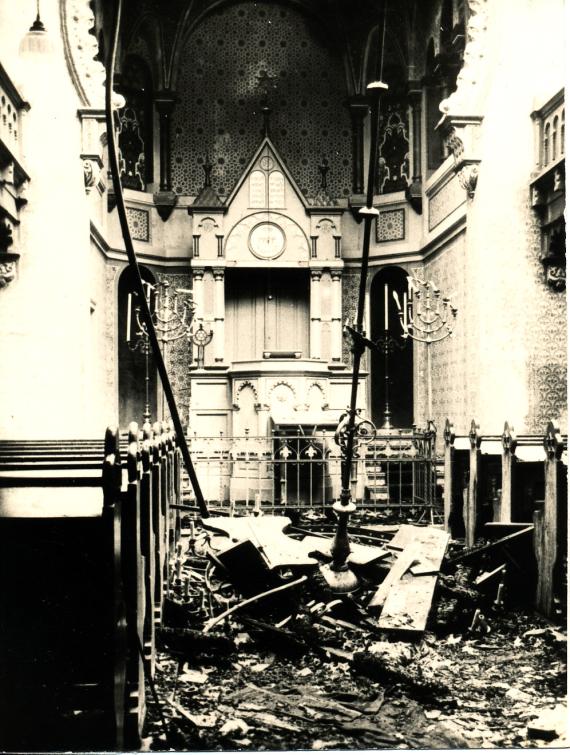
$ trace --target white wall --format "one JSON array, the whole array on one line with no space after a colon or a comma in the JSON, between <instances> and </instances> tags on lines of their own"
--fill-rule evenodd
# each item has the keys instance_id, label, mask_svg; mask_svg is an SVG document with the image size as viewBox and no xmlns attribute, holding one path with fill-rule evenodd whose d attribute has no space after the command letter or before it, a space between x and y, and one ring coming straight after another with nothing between
<instances>
[{"instance_id":1,"label":"white wall","mask_svg":"<svg viewBox=\"0 0 570 755\"><path fill-rule=\"evenodd\" d=\"M81 159L80 126L77 116L78 100L69 78L62 48L57 0L44 0L41 4L42 17L52 39L53 51L47 55L33 55L25 59L18 55L19 42L35 18L35 2L0 0L0 44L3 65L18 84L22 95L32 106L23 121L23 163L31 178L26 194L27 204L21 212L21 248L12 250L20 253L17 279L0 292L0 434L4 437L63 437L104 434L105 418L97 417L92 409L92 390L87 373L90 339L89 222Z\"/></svg>"}]
</instances>

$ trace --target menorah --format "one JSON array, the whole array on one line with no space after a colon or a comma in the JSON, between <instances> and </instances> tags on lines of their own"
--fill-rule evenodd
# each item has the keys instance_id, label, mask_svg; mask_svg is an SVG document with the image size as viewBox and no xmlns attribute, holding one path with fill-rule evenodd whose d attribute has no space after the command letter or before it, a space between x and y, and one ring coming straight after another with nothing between
<instances>
[{"instance_id":1,"label":"menorah","mask_svg":"<svg viewBox=\"0 0 570 755\"><path fill-rule=\"evenodd\" d=\"M431 345L452 335L455 320L458 309L451 304L451 297L441 296L441 291L433 281L427 281L420 277L422 271L418 268L411 270L413 276L408 276L408 291L403 293L403 303L400 302L397 292L392 293L397 306L404 339L409 337L416 341L426 343L426 350L428 423L433 421L432 402L432 380Z\"/></svg>"},{"instance_id":2,"label":"menorah","mask_svg":"<svg viewBox=\"0 0 570 755\"><path fill-rule=\"evenodd\" d=\"M165 364L167 360L167 349L170 344L184 337L191 343L192 335L192 323L195 307L190 290L179 288L171 290L171 284L166 278L154 285L145 281L146 296L158 340L160 344ZM132 294L128 294L127 325L127 342L131 350L140 349L145 357L145 407L142 420L146 421L150 419L150 402L149 389L150 385L149 366L149 357L150 351L149 338L146 326L142 318L140 305L132 306ZM133 319L136 328L133 340L132 335ZM162 400L162 416L164 416L164 394Z\"/></svg>"}]
</instances>

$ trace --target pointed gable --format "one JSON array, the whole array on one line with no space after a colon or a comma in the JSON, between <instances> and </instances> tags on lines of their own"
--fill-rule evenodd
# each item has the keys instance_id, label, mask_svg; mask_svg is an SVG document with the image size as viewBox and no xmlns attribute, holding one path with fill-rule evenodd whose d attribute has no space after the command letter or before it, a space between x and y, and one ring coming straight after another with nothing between
<instances>
[{"instance_id":1,"label":"pointed gable","mask_svg":"<svg viewBox=\"0 0 570 755\"><path fill-rule=\"evenodd\" d=\"M268 136L265 136L249 164L235 186L225 203L228 207L239 197L246 206L251 209L264 209L281 210L290 209L288 197L294 197L304 209L308 208L308 203L296 182L286 167L282 158Z\"/></svg>"}]
</instances>

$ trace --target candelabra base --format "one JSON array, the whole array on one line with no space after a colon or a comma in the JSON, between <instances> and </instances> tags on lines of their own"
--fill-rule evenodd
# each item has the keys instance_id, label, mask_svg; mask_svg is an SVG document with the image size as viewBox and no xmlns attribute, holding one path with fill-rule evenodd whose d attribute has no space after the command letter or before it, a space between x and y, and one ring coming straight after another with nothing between
<instances>
[{"instance_id":1,"label":"candelabra base","mask_svg":"<svg viewBox=\"0 0 570 755\"><path fill-rule=\"evenodd\" d=\"M325 581L332 592L339 594L346 594L354 592L360 586L360 582L357 576L349 568L346 564L338 569L334 569L332 564L325 564L320 567L320 571Z\"/></svg>"}]
</instances>

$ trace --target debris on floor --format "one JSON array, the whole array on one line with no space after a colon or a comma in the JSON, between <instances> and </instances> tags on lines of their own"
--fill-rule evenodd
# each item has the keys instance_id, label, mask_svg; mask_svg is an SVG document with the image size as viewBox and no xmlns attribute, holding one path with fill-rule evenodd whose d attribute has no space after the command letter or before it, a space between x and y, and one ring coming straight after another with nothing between
<instances>
[{"instance_id":1,"label":"debris on floor","mask_svg":"<svg viewBox=\"0 0 570 755\"><path fill-rule=\"evenodd\" d=\"M170 727L164 731L150 701L145 748L149 750L438 748L559 746L566 741L566 630L542 619L519 604L522 577L506 548L525 539L518 537L490 547L481 542L468 554L438 526L396 525L353 518L349 530L351 546L349 565L359 579L359 588L351 594L334 594L319 568L329 562L334 526L324 517L309 516L293 525L286 516L211 517L183 532L183 549L177 555L159 640L156 683L162 712Z\"/></svg>"}]
</instances>

